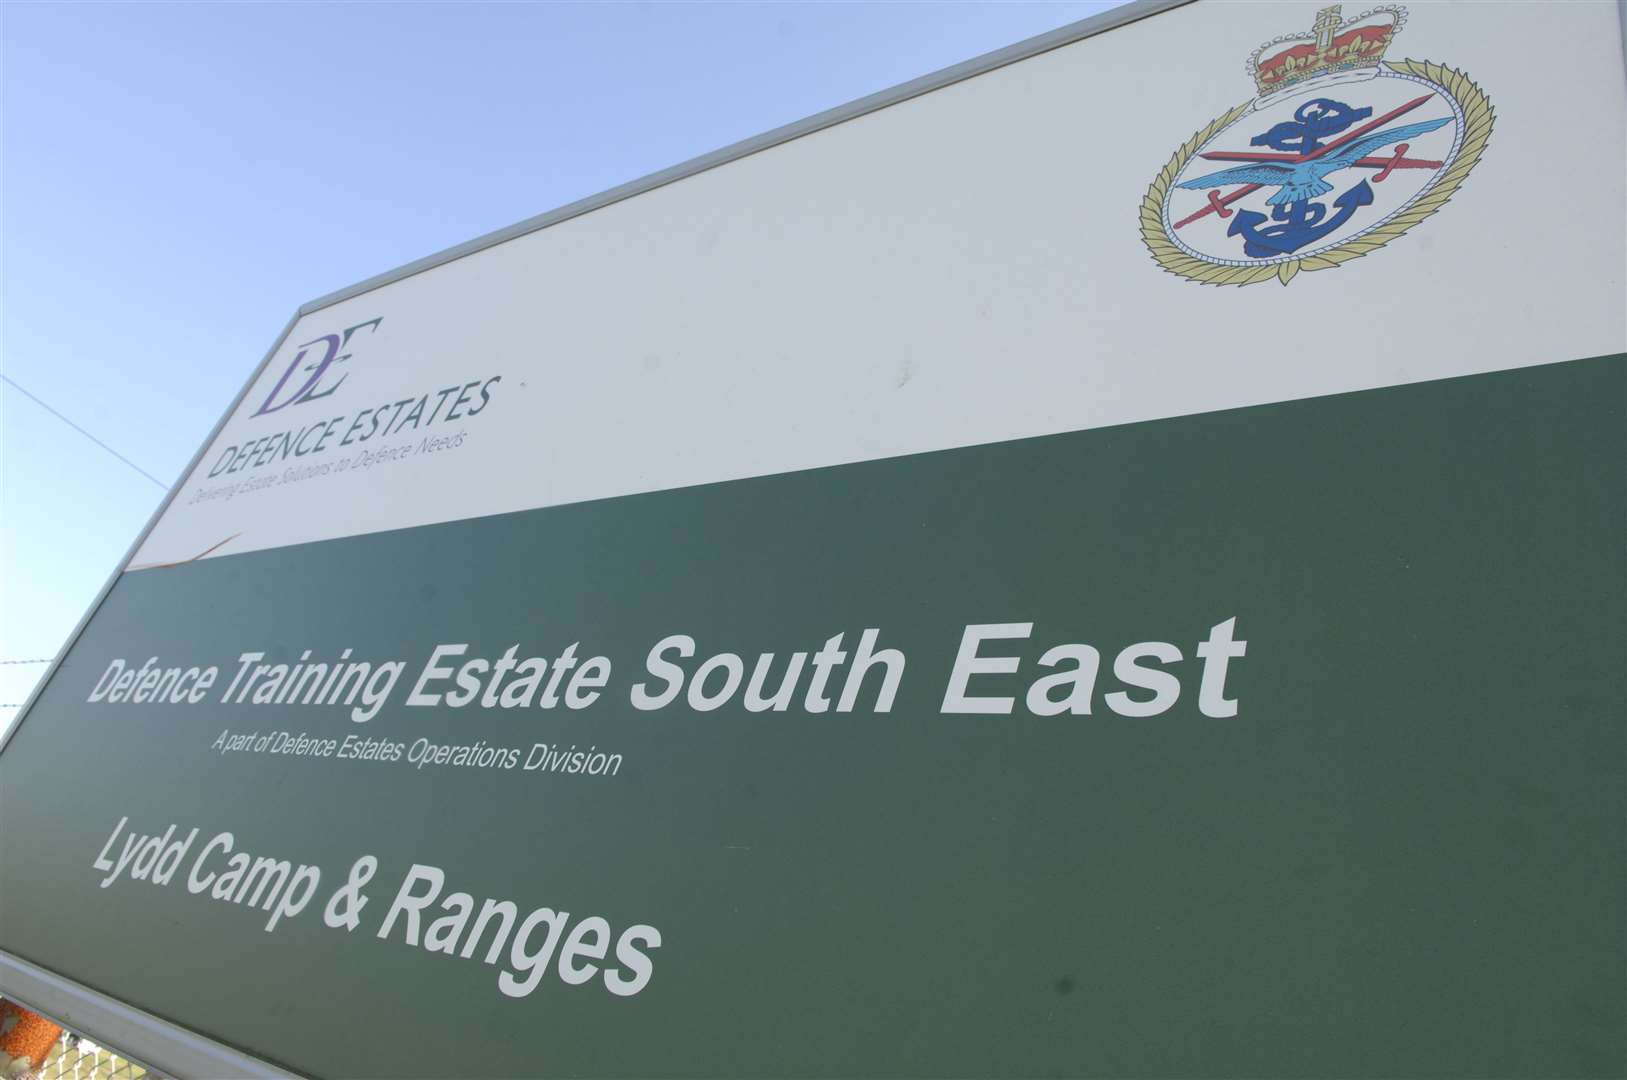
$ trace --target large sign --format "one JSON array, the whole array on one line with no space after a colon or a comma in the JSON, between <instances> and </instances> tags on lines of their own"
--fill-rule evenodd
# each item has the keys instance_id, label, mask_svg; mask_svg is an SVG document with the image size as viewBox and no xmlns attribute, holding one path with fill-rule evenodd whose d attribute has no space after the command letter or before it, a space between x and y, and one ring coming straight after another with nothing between
<instances>
[{"instance_id":1,"label":"large sign","mask_svg":"<svg viewBox=\"0 0 1627 1080\"><path fill-rule=\"evenodd\" d=\"M1627 365L1624 70L1616 5L1463 4L1373 8L1196 3L1080 37L750 152L305 311L266 361L0 752L0 972L34 971L258 1059L315 1076L1612 1075L1627 1061L1626 867ZM116 769L117 783L65 784L62 769L88 758Z\"/></svg>"}]
</instances>

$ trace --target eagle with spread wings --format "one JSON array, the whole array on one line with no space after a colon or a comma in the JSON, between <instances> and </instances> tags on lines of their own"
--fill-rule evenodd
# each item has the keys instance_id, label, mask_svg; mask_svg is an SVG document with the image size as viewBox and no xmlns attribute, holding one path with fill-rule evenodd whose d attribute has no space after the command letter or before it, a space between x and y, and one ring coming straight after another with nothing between
<instances>
[{"instance_id":1,"label":"eagle with spread wings","mask_svg":"<svg viewBox=\"0 0 1627 1080\"><path fill-rule=\"evenodd\" d=\"M1260 162L1225 169L1178 183L1177 188L1200 189L1242 184L1279 187L1267 200L1268 205L1277 206L1311 199L1333 191L1325 176L1350 166L1373 151L1391 144L1412 139L1435 130L1452 121L1452 116L1405 125L1356 139L1321 157L1297 162Z\"/></svg>"}]
</instances>

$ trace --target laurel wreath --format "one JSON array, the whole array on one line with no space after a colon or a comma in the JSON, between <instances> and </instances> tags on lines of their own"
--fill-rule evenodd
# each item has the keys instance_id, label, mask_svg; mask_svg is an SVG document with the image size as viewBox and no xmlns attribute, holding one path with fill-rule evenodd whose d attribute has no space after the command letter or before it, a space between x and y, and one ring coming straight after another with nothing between
<instances>
[{"instance_id":1,"label":"laurel wreath","mask_svg":"<svg viewBox=\"0 0 1627 1080\"><path fill-rule=\"evenodd\" d=\"M1459 152L1452 165L1412 204L1379 227L1327 251L1277 263L1255 266L1218 265L1188 254L1176 244L1163 223L1162 207L1170 186L1194 154L1214 136L1250 110L1253 101L1242 103L1197 132L1175 152L1146 192L1141 205L1140 226L1142 237L1154 260L1166 271L1203 284L1243 286L1276 277L1284 286L1302 270L1330 269L1384 246L1442 208L1455 193L1479 161L1489 141L1496 114L1488 97L1465 73L1442 65L1423 61L1403 60L1384 64L1399 73L1417 76L1439 85L1455 98L1463 112L1464 133Z\"/></svg>"}]
</instances>

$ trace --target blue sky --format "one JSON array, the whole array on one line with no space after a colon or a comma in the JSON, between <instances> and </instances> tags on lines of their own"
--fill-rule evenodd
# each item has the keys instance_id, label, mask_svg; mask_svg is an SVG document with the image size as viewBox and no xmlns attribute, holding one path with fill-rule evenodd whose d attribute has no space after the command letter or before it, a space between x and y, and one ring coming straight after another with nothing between
<instances>
[{"instance_id":1,"label":"blue sky","mask_svg":"<svg viewBox=\"0 0 1627 1080\"><path fill-rule=\"evenodd\" d=\"M1106 2L907 4L395 4L3 3L0 16L0 371L167 484L174 480L297 305L408 261L762 131L1112 7ZM164 492L11 388L0 383L0 660L51 657L160 501ZM21 702L44 666L0 664L0 705Z\"/></svg>"}]
</instances>

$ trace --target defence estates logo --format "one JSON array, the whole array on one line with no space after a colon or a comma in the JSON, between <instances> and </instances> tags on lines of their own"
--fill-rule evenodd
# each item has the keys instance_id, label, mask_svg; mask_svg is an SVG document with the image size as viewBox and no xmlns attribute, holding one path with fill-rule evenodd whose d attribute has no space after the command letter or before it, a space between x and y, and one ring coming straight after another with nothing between
<instances>
[{"instance_id":1,"label":"defence estates logo","mask_svg":"<svg viewBox=\"0 0 1627 1080\"><path fill-rule=\"evenodd\" d=\"M1199 283L1244 285L1274 279L1286 285L1301 271L1328 269L1380 249L1444 207L1479 161L1489 141L1495 115L1488 97L1464 72L1431 61L1384 61L1385 54L1407 21L1405 8L1382 5L1345 20L1338 4L1319 10L1310 29L1277 37L1253 51L1245 65L1258 96L1231 109L1196 132L1173 155L1147 190L1140 208L1140 233L1154 260L1166 271Z\"/></svg>"},{"instance_id":2,"label":"defence estates logo","mask_svg":"<svg viewBox=\"0 0 1627 1080\"><path fill-rule=\"evenodd\" d=\"M375 332L383 320L379 317L345 328L342 332L326 334L300 346L296 355L259 407L252 415L259 416L326 397L335 392L348 376L344 373L324 385L324 380L334 366L349 361L353 355L349 352L340 352L349 346L353 336L359 331ZM305 375L304 382L285 394L286 387L300 375ZM321 349L321 355L311 360L312 349Z\"/></svg>"},{"instance_id":3,"label":"defence estates logo","mask_svg":"<svg viewBox=\"0 0 1627 1080\"><path fill-rule=\"evenodd\" d=\"M275 485L462 446L466 433L462 423L487 411L501 376L490 374L429 390L370 402L356 400L356 390L371 384L366 375L384 338L375 338L384 319L377 317L321 335L301 345L256 408L233 426L242 435L219 450L206 476L211 480L247 471L259 475L195 492L192 501L221 499ZM353 386L343 397L354 411L325 416L319 408L347 384ZM266 417L287 426L265 434ZM267 466L288 465L280 475ZM420 433L431 426L441 429L433 433Z\"/></svg>"}]
</instances>

